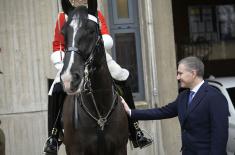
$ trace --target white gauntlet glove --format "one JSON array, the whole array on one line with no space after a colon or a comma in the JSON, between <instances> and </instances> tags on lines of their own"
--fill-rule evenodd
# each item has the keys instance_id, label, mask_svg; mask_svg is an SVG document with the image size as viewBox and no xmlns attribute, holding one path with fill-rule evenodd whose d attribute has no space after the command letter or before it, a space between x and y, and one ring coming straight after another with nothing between
<instances>
[{"instance_id":1,"label":"white gauntlet glove","mask_svg":"<svg viewBox=\"0 0 235 155\"><path fill-rule=\"evenodd\" d=\"M107 50L111 49L113 46L113 41L112 37L108 34L103 34L102 37L104 45L104 48Z\"/></svg>"},{"instance_id":2,"label":"white gauntlet glove","mask_svg":"<svg viewBox=\"0 0 235 155\"><path fill-rule=\"evenodd\" d=\"M57 70L61 70L63 67L63 61L64 55L65 55L63 51L56 51L52 53L51 56L51 61L54 65Z\"/></svg>"},{"instance_id":3,"label":"white gauntlet glove","mask_svg":"<svg viewBox=\"0 0 235 155\"><path fill-rule=\"evenodd\" d=\"M129 71L127 69L123 68L113 60L111 56L106 52L106 58L108 67L111 75L113 79L120 81L124 81L128 78L129 74Z\"/></svg>"}]
</instances>

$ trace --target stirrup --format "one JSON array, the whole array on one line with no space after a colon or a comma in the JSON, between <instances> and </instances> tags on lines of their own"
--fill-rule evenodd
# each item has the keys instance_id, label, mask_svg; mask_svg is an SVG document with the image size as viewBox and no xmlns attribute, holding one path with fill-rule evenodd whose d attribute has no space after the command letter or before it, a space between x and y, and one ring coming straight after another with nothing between
<instances>
[{"instance_id":1,"label":"stirrup","mask_svg":"<svg viewBox=\"0 0 235 155\"><path fill-rule=\"evenodd\" d=\"M57 128L53 128L51 133L51 137L50 135L44 144L43 151L43 153L46 155L56 155L58 154L59 144L59 140L60 139L56 138L56 133L57 135L58 130Z\"/></svg>"},{"instance_id":2,"label":"stirrup","mask_svg":"<svg viewBox=\"0 0 235 155\"><path fill-rule=\"evenodd\" d=\"M144 138L143 136L144 140L143 142L140 142L140 140L137 140L138 147L141 149L149 146L153 143L153 140L151 139L149 139L145 137Z\"/></svg>"},{"instance_id":3,"label":"stirrup","mask_svg":"<svg viewBox=\"0 0 235 155\"><path fill-rule=\"evenodd\" d=\"M48 138L44 144L43 151L44 154L47 155L57 155L58 153L59 148L59 144L58 140L54 140L52 143L53 137L52 136L48 137ZM56 148L52 148L52 146L54 147Z\"/></svg>"},{"instance_id":4,"label":"stirrup","mask_svg":"<svg viewBox=\"0 0 235 155\"><path fill-rule=\"evenodd\" d=\"M153 143L153 139L150 134L146 131L144 130L140 130L140 127L138 132L137 130L136 136L134 141L132 141L133 147L135 148L139 147L141 149L146 147L152 144ZM146 137L145 135L146 135L148 136ZM147 133L145 134L143 133Z\"/></svg>"}]
</instances>

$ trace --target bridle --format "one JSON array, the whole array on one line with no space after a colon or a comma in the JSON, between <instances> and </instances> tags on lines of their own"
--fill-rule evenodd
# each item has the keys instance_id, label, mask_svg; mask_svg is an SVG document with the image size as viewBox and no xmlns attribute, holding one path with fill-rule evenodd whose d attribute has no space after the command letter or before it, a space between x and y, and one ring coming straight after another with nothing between
<instances>
[{"instance_id":1,"label":"bridle","mask_svg":"<svg viewBox=\"0 0 235 155\"><path fill-rule=\"evenodd\" d=\"M66 52L73 52L81 56L85 61L84 74L77 90L74 95L75 111L74 110L75 115L75 119L73 120L78 120L78 99L80 99L81 106L84 110L91 118L95 120L102 131L104 130L104 127L108 119L108 118L113 110L117 99L117 94L112 85L113 98L112 103L112 104L110 108L105 116L101 116L100 110L98 108L94 96L93 92L97 90L93 90L91 84L90 75L93 71L92 69L92 65L94 61L95 54L97 50L96 50L99 46L102 41L101 38L102 38L99 30L99 26L97 23L97 38L95 43L92 48L90 52L90 54L86 60L82 54L82 51L75 47L68 47L66 50ZM84 95L86 94L90 95L91 98L95 108L97 115L98 116L95 116L91 113L86 105L85 106L84 99ZM76 126L76 121L75 123L75 128ZM103 62L101 63L105 63L107 62Z\"/></svg>"},{"instance_id":2,"label":"bridle","mask_svg":"<svg viewBox=\"0 0 235 155\"><path fill-rule=\"evenodd\" d=\"M78 94L84 90L86 90L85 87L87 84L88 79L89 81L89 74L91 73L92 69L92 67L91 67L93 63L96 50L98 47L101 41L101 34L99 32L99 25L97 19L97 18L92 15L88 15L88 20L90 20L96 23L97 25L96 29L97 28L96 32L97 34L97 38L95 43L91 49L89 57L86 59L82 54L83 51L80 50L76 47L67 47L67 49L65 49L65 52L68 53L75 52L73 53L77 54L85 60L85 64L84 75L78 87L77 91L71 94Z\"/></svg>"},{"instance_id":3,"label":"bridle","mask_svg":"<svg viewBox=\"0 0 235 155\"><path fill-rule=\"evenodd\" d=\"M81 81L76 92L73 94L79 94L83 92L87 91L86 85L89 89L87 90L91 90L92 89L91 86L90 77L89 79L90 74L92 71L92 65L93 63L96 50L98 47L101 40L101 38L99 34L98 37L96 41L96 42L92 48L89 56L85 61L85 63L84 76L83 76ZM83 55L81 53L83 52L77 49L79 48L72 47L68 47L65 51L69 53L72 52L73 52L79 55L84 59L85 59Z\"/></svg>"}]
</instances>

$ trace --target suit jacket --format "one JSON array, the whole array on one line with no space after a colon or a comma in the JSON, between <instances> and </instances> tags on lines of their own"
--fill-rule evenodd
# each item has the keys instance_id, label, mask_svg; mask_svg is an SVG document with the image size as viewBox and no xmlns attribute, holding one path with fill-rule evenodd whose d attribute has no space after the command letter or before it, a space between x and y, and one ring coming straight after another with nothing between
<instances>
[{"instance_id":1,"label":"suit jacket","mask_svg":"<svg viewBox=\"0 0 235 155\"><path fill-rule=\"evenodd\" d=\"M228 118L229 114L228 105L226 98L216 89L211 86L205 81L196 93L188 108L187 104L189 95L189 90L185 90L178 95L177 99L173 102L165 106L160 108L141 110L131 110L131 118L139 120L154 120L170 118L178 116L181 128L182 140L182 147L183 155L226 155L226 148L228 137Z\"/></svg>"}]
</instances>

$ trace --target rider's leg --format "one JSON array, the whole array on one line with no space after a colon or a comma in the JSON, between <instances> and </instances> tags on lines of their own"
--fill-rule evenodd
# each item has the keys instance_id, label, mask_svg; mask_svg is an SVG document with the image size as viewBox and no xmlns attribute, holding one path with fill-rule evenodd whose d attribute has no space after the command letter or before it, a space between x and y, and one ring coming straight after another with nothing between
<instances>
[{"instance_id":1,"label":"rider's leg","mask_svg":"<svg viewBox=\"0 0 235 155\"><path fill-rule=\"evenodd\" d=\"M139 127L138 122L137 120L134 120L129 117L128 116L128 120L129 130L130 134L129 139L132 141L133 145L134 148L139 147L141 148L150 145L152 142L152 140L145 137L143 133ZM121 89L121 95L127 103L128 105L131 109L135 109L135 106L133 98L131 89L127 81L127 80L125 81L115 81L115 82Z\"/></svg>"},{"instance_id":2,"label":"rider's leg","mask_svg":"<svg viewBox=\"0 0 235 155\"><path fill-rule=\"evenodd\" d=\"M61 142L57 139L59 139L59 134L62 133L61 117L63 104L64 100L66 96L66 93L64 93L62 88L60 84L58 83L59 84L55 84L53 91L52 96L49 97L48 113L48 129L49 137L45 144L44 151L46 155L57 155L57 151L59 146Z\"/></svg>"}]
</instances>

